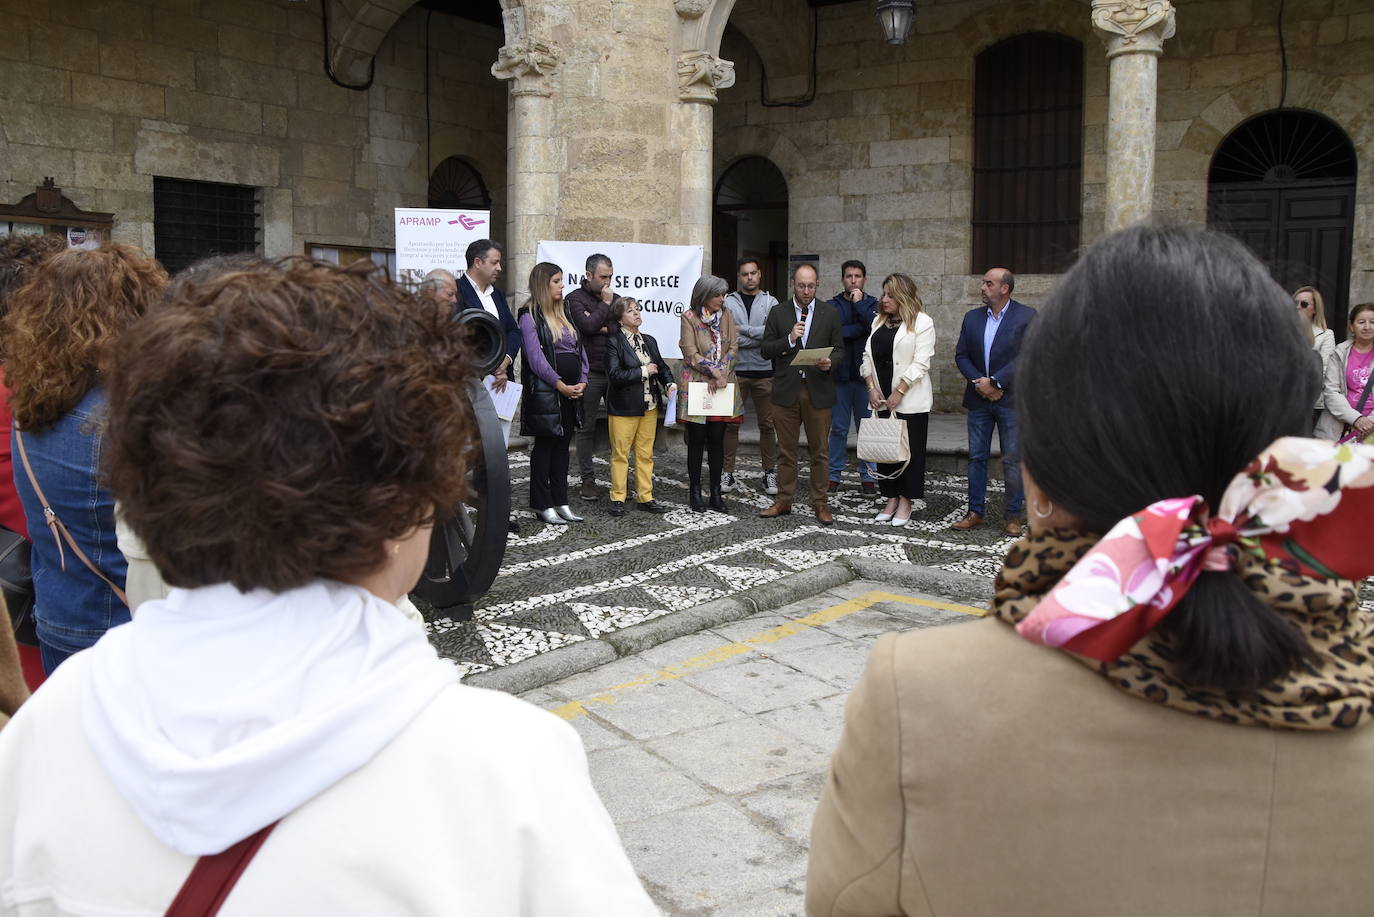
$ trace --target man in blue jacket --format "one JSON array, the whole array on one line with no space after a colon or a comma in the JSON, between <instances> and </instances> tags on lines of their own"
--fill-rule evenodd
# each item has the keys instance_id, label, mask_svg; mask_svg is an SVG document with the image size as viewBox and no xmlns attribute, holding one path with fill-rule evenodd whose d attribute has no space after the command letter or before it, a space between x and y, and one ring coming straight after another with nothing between
<instances>
[{"instance_id":1,"label":"man in blue jacket","mask_svg":"<svg viewBox=\"0 0 1374 917\"><path fill-rule=\"evenodd\" d=\"M856 431L861 420L869 416L868 388L860 373L865 346L877 309L877 300L865 292L866 266L860 260L847 260L841 265L843 291L828 301L839 312L844 340L843 356L834 369L836 396L829 434L829 493L839 489L847 460L847 442L851 422ZM877 493L870 463L859 460L858 464L862 490L867 494Z\"/></svg>"},{"instance_id":2,"label":"man in blue jacket","mask_svg":"<svg viewBox=\"0 0 1374 917\"><path fill-rule=\"evenodd\" d=\"M482 309L499 321L505 333L505 359L494 373L496 390L502 391L509 380L514 360L519 352L521 338L518 326L510 310L504 292L494 285L502 271L502 247L492 239L480 239L471 243L466 250L467 269L457 278L456 291L458 303L455 313L469 309Z\"/></svg>"},{"instance_id":3,"label":"man in blue jacket","mask_svg":"<svg viewBox=\"0 0 1374 917\"><path fill-rule=\"evenodd\" d=\"M967 381L963 402L967 415L969 445L968 478L969 511L952 528L965 531L984 524L988 460L993 429L997 428L1002 454L1006 500L1005 517L1007 534L1018 536L1023 532L1024 494L1019 468L1019 449L1014 401L1014 371L1024 333L1035 316L1035 310L1010 298L1016 281L1010 270L995 268L985 274L980 287L983 305L965 314L956 348L956 364Z\"/></svg>"}]
</instances>

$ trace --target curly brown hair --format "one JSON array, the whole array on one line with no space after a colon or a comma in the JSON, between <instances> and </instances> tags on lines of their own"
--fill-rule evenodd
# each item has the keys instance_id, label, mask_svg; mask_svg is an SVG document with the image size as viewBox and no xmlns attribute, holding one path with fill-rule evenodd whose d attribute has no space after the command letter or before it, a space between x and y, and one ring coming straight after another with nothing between
<instances>
[{"instance_id":1,"label":"curly brown hair","mask_svg":"<svg viewBox=\"0 0 1374 917\"><path fill-rule=\"evenodd\" d=\"M8 310L10 298L28 278L32 269L49 257L68 248L64 238L54 234L11 234L0 237L0 317Z\"/></svg>"},{"instance_id":2,"label":"curly brown hair","mask_svg":"<svg viewBox=\"0 0 1374 917\"><path fill-rule=\"evenodd\" d=\"M322 577L349 580L378 569L387 557L384 543L451 511L464 494L472 418L466 388L474 372L466 336L445 310L392 284L382 270L364 262L345 268L296 256L248 268L231 264L179 277L168 300L122 336L110 375L107 478L127 521L168 583L185 588L229 582L242 591L260 587L280 593Z\"/></svg>"},{"instance_id":3,"label":"curly brown hair","mask_svg":"<svg viewBox=\"0 0 1374 917\"><path fill-rule=\"evenodd\" d=\"M55 423L72 410L95 384L97 372L105 370L115 336L142 316L161 294L168 281L167 273L156 261L132 245L108 243L93 251L69 249L45 259L12 298L10 311L0 323L0 361L5 365L5 380L11 391L9 402L17 423L26 430L40 431Z\"/></svg>"}]
</instances>

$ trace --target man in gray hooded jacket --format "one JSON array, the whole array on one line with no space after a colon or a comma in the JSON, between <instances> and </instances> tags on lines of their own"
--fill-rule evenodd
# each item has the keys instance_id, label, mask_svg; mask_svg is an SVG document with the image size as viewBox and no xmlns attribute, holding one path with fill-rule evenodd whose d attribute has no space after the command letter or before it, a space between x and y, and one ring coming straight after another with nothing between
<instances>
[{"instance_id":1,"label":"man in gray hooded jacket","mask_svg":"<svg viewBox=\"0 0 1374 917\"><path fill-rule=\"evenodd\" d=\"M772 417L771 394L774 371L772 361L761 356L760 347L768 314L777 301L771 294L760 289L761 269L757 259L745 256L738 261L738 289L727 296L724 306L730 310L739 333L739 348L736 375L743 401L753 400L758 421L764 492L770 495L777 494L776 463L776 439ZM735 468L740 424L726 424L724 451L724 472L722 476L722 490L728 492L736 487Z\"/></svg>"}]
</instances>

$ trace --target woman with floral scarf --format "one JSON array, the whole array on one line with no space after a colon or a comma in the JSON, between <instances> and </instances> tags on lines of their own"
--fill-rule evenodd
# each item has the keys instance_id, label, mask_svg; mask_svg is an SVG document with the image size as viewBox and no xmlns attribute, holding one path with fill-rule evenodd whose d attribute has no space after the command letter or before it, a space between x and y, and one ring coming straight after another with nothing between
<instances>
[{"instance_id":1,"label":"woman with floral scarf","mask_svg":"<svg viewBox=\"0 0 1374 917\"><path fill-rule=\"evenodd\" d=\"M813 827L807 894L810 915L1365 914L1374 893L1368 861L1368 810L1374 801L1374 615L1360 606L1358 580L1374 573L1368 520L1374 517L1374 448L1305 439L1318 382L1290 300L1239 241L1197 229L1138 226L1109 237L1084 255L1044 304L1020 355L1018 406L1030 531L1009 549L985 620L882 637L853 695Z\"/></svg>"},{"instance_id":2,"label":"woman with floral scarf","mask_svg":"<svg viewBox=\"0 0 1374 917\"><path fill-rule=\"evenodd\" d=\"M742 422L743 405L735 374L738 355L738 334L733 317L723 306L728 286L722 278L707 275L698 279L693 288L689 308L681 314L680 344L682 363L678 388L678 422L685 424L688 451L689 505L694 512L705 512L708 503L703 502L700 483L703 451L707 457L710 475L710 508L720 512L728 511L722 496L721 479L723 468L725 424ZM709 415L690 415L688 408L691 383L704 383L712 394L728 385L733 387L734 396L727 411Z\"/></svg>"}]
</instances>

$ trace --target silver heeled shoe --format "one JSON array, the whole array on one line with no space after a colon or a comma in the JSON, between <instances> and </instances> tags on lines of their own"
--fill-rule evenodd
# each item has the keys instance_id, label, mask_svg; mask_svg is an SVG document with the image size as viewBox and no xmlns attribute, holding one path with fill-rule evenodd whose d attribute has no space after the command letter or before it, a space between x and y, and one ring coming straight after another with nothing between
<instances>
[{"instance_id":1,"label":"silver heeled shoe","mask_svg":"<svg viewBox=\"0 0 1374 917\"><path fill-rule=\"evenodd\" d=\"M566 525L569 523L557 514L553 508L538 510L535 516L544 523L554 525Z\"/></svg>"},{"instance_id":2,"label":"silver heeled shoe","mask_svg":"<svg viewBox=\"0 0 1374 917\"><path fill-rule=\"evenodd\" d=\"M876 514L873 521L877 523L886 523L892 521L894 513L881 512Z\"/></svg>"},{"instance_id":3,"label":"silver heeled shoe","mask_svg":"<svg viewBox=\"0 0 1374 917\"><path fill-rule=\"evenodd\" d=\"M567 522L579 522L584 521L584 518L577 515L572 511L569 505L562 505L554 508L557 515Z\"/></svg>"}]
</instances>

